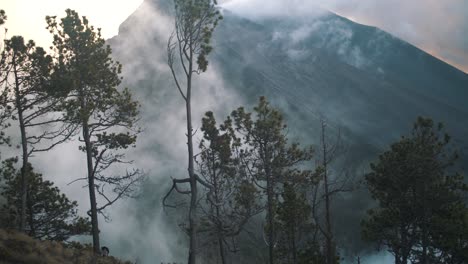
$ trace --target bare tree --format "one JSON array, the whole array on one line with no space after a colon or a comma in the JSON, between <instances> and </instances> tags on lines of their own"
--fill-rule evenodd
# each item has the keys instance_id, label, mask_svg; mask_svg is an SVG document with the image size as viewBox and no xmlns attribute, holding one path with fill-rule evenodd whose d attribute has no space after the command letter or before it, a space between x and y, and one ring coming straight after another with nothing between
<instances>
[{"instance_id":1,"label":"bare tree","mask_svg":"<svg viewBox=\"0 0 468 264\"><path fill-rule=\"evenodd\" d=\"M316 172L320 183L314 186L312 206L313 216L318 227L325 239L325 255L327 264L333 264L337 263L336 246L334 239L332 223L332 216L331 212L332 204L332 197L341 192L351 191L350 184L352 179L349 174L344 171L340 171L332 177L332 171L331 164L336 161L345 151L340 129L337 132L336 137L332 143L327 129L328 126L325 118L321 116L320 121L320 147L319 160L317 160L318 167ZM324 220L321 222L318 216L318 205L324 201ZM323 188L324 189L320 192L319 188Z\"/></svg>"},{"instance_id":2,"label":"bare tree","mask_svg":"<svg viewBox=\"0 0 468 264\"><path fill-rule=\"evenodd\" d=\"M174 190L182 194L190 195L190 204L188 216L188 234L190 242L189 249L188 264L196 264L197 246L197 227L198 223L197 214L198 190L197 185L199 183L211 188L209 184L205 183L202 179L195 174L193 138L194 134L192 123L192 81L194 74L200 74L207 70L208 62L207 57L212 49L210 43L213 31L222 17L216 7L216 1L208 0L174 0L175 12L175 30L169 39L167 48L168 58L168 65L171 71L176 86L185 103L187 123L188 170L188 177L183 179L173 179L173 185L163 200L163 204L167 206L166 200L172 192ZM177 186L180 184L190 184L189 190L183 191Z\"/></svg>"}]
</instances>

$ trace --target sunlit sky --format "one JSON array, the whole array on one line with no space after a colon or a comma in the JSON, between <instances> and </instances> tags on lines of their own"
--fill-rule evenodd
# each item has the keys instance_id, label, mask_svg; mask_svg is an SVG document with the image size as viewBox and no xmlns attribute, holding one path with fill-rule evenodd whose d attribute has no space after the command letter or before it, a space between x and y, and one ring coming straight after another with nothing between
<instances>
[{"instance_id":1,"label":"sunlit sky","mask_svg":"<svg viewBox=\"0 0 468 264\"><path fill-rule=\"evenodd\" d=\"M76 10L80 15L84 15L88 17L91 24L101 28L104 38L109 38L117 34L119 26L144 0L1 0L0 8L5 10L8 18L6 26L8 30L7 36L22 35L26 38L35 40L38 45L46 47L50 46L52 38L50 34L46 29L45 16L49 15L61 17L65 17L65 9L70 8ZM4 34L2 29L1 34Z\"/></svg>"}]
</instances>

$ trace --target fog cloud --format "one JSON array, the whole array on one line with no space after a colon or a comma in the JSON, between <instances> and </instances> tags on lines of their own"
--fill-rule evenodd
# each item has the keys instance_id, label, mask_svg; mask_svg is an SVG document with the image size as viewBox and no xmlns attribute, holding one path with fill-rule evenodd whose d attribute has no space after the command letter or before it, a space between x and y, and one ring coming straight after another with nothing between
<instances>
[{"instance_id":1,"label":"fog cloud","mask_svg":"<svg viewBox=\"0 0 468 264\"><path fill-rule=\"evenodd\" d=\"M357 22L378 27L390 33L463 70L468 73L468 24L468 1L462 0L447 0L443 1L437 0L416 1L394 0L377 1L373 0L334 0L326 1L310 0L306 1L290 0L271 0L266 5L264 0L223 0L221 5L226 9L251 18L269 16L301 16L315 14L319 14L325 10L329 10Z\"/></svg>"}]
</instances>

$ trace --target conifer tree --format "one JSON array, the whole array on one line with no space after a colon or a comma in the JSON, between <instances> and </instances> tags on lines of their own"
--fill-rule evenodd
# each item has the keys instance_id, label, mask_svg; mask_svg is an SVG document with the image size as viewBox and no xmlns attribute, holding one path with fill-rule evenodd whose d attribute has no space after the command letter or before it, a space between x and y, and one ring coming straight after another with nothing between
<instances>
[{"instance_id":1,"label":"conifer tree","mask_svg":"<svg viewBox=\"0 0 468 264\"><path fill-rule=\"evenodd\" d=\"M28 181L27 172L28 163L30 163L29 158L35 153L48 151L57 145L66 141L73 135L73 128L66 125L61 125L61 119L54 116L55 108L59 101L48 94L48 90L52 66L52 59L41 47L37 47L33 41L25 42L22 36L15 36L10 39L5 40L5 46L0 63L0 68L2 80L2 101L4 109L7 109L3 113L4 118L9 118L18 123L18 134L20 138L21 154L22 202L19 226L19 230L25 231Z\"/></svg>"},{"instance_id":2,"label":"conifer tree","mask_svg":"<svg viewBox=\"0 0 468 264\"><path fill-rule=\"evenodd\" d=\"M100 253L98 214L105 216L103 210L121 198L132 196L137 189L137 185L142 179L142 171L135 169L129 170L122 166L131 162L125 160L124 150L135 145L139 129L136 125L139 114L139 103L133 99L129 89L117 89L121 82L120 76L122 65L111 58L111 49L102 37L100 29L96 29L90 25L87 17L80 17L77 12L67 9L65 17L58 21L56 17L47 17L48 30L54 35L53 46L57 61L52 79L55 88L50 91L54 96L62 98L62 103L58 107L63 113L64 122L75 125L81 132L80 141L85 144L79 146L86 156L87 176L79 179L87 181L90 199L90 209L88 213L91 218L94 252ZM120 164L120 170L124 171L122 175L109 175L104 172L109 168ZM96 194L100 195L102 204L98 205Z\"/></svg>"},{"instance_id":3,"label":"conifer tree","mask_svg":"<svg viewBox=\"0 0 468 264\"><path fill-rule=\"evenodd\" d=\"M302 192L299 187L302 184L291 182L284 183L281 195L281 200L278 205L276 219L279 232L278 254L278 258L281 262L280 263L296 264L301 263L300 258L301 251L309 250L307 247L311 239L311 235L315 227L312 222L311 213L311 207L307 201L304 190Z\"/></svg>"},{"instance_id":4,"label":"conifer tree","mask_svg":"<svg viewBox=\"0 0 468 264\"><path fill-rule=\"evenodd\" d=\"M77 201L71 201L54 186L52 182L44 180L41 174L34 172L32 166L29 164L27 173L29 185L27 196L26 223L28 227L28 235L37 239L48 240L64 241L75 235L89 234L91 229L89 220L77 215ZM12 158L2 162L2 166L0 170L1 180L1 195L5 198L6 203L3 207L3 213L0 220L2 228L16 228L22 202L21 187L21 172L16 168L17 158Z\"/></svg>"},{"instance_id":5,"label":"conifer tree","mask_svg":"<svg viewBox=\"0 0 468 264\"><path fill-rule=\"evenodd\" d=\"M242 136L239 140L243 146L241 157L242 162L247 166L247 170L259 187L266 194L266 224L265 229L267 233L266 240L269 250L269 263L274 264L276 259L275 246L278 242L277 237L277 230L275 217L278 204L278 196L281 190L281 184L290 181L296 182L305 181L311 178L312 174L310 170L299 169L299 166L312 159L312 148L302 149L298 143L289 144L286 135L286 126L282 114L277 110L271 107L265 97L261 97L258 106L254 107L253 118L251 113L246 112L244 108L241 107L231 113L234 131Z\"/></svg>"},{"instance_id":6,"label":"conifer tree","mask_svg":"<svg viewBox=\"0 0 468 264\"><path fill-rule=\"evenodd\" d=\"M0 9L0 25L3 25L7 19L7 18L6 14L4 10Z\"/></svg>"},{"instance_id":7,"label":"conifer tree","mask_svg":"<svg viewBox=\"0 0 468 264\"><path fill-rule=\"evenodd\" d=\"M206 184L211 187L207 190L207 202L206 206L200 205L204 215L200 218L204 224L203 229L209 232L218 245L221 263L224 264L228 261L227 255L228 251L237 251L234 243L228 242L235 239L243 230L249 219L261 211L258 202L258 192L252 180L244 170L236 151L239 146L239 142L237 138L233 137L232 129L232 122L226 121L218 128L214 116L212 112L207 112L202 120L202 125L201 130L204 136L199 146L200 152L196 161L199 168L197 171Z\"/></svg>"},{"instance_id":8,"label":"conifer tree","mask_svg":"<svg viewBox=\"0 0 468 264\"><path fill-rule=\"evenodd\" d=\"M400 141L392 144L390 149L379 156L378 162L371 164L371 172L365 176L367 185L374 199L378 201L378 207L369 211L367 218L363 220L363 234L365 238L387 247L390 252L394 255L396 264L405 264L409 261L426 264L431 263L465 263L467 259L463 257L468 248L466 215L467 209L464 199L467 189L462 176L454 172L453 167L458 155L450 149L450 137L444 133L442 124L435 124L431 119L419 117L415 123L411 135L407 137L402 137Z\"/></svg>"}]
</instances>

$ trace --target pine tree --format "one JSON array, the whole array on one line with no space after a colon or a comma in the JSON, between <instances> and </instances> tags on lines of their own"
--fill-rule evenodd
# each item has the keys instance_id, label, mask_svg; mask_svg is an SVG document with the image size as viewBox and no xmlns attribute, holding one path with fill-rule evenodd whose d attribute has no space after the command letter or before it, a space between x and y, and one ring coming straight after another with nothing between
<instances>
[{"instance_id":1,"label":"pine tree","mask_svg":"<svg viewBox=\"0 0 468 264\"><path fill-rule=\"evenodd\" d=\"M299 186L304 186L304 183L296 182L285 182L281 196L281 200L278 205L276 221L279 232L278 254L278 258L282 263L295 264L301 263L300 258L301 251L306 251L311 239L311 233L315 227L311 221L311 208L306 199L305 192L300 190Z\"/></svg>"},{"instance_id":2,"label":"pine tree","mask_svg":"<svg viewBox=\"0 0 468 264\"><path fill-rule=\"evenodd\" d=\"M127 88L121 90L117 89L121 82L121 64L112 60L111 55L111 48L107 45L101 35L100 29L96 29L90 25L87 17L80 17L77 12L67 9L65 18L57 21L56 17L47 17L48 30L54 35L53 44L57 62L52 79L55 87L49 92L62 99L62 103L57 107L63 112L64 123L73 124L81 131L81 140L84 144L79 148L86 154L87 168L87 176L77 180L87 180L90 198L90 209L88 213L91 217L93 241L93 246L96 253L100 253L98 214L103 214L103 210L121 198L131 196L136 191L137 185L142 179L142 173L138 170L128 170L122 175L108 175L104 172L110 167L120 164L128 164L122 151L135 145L139 130L136 126L139 113L139 103L133 100L131 93ZM102 197L103 204L98 207L96 193Z\"/></svg>"},{"instance_id":3,"label":"pine tree","mask_svg":"<svg viewBox=\"0 0 468 264\"><path fill-rule=\"evenodd\" d=\"M4 10L0 9L0 25L3 25L7 19L7 18L6 14Z\"/></svg>"},{"instance_id":4,"label":"pine tree","mask_svg":"<svg viewBox=\"0 0 468 264\"><path fill-rule=\"evenodd\" d=\"M34 172L30 164L28 163L27 174L29 185L27 196L26 224L28 227L28 235L35 238L40 239L63 241L75 235L89 234L91 228L89 220L77 215L77 201L71 201L54 186L52 182L43 180L42 175ZM16 228L22 203L21 187L22 176L21 172L16 169L15 165L19 159L13 158L2 162L2 166L0 173L2 181L1 190L1 195L5 198L6 203L3 207L3 212L0 225L4 228Z\"/></svg>"},{"instance_id":5,"label":"pine tree","mask_svg":"<svg viewBox=\"0 0 468 264\"><path fill-rule=\"evenodd\" d=\"M257 184L266 195L266 202L265 207L267 212L265 229L267 233L266 240L269 250L269 263L274 264L276 259L275 246L278 242L277 235L277 230L275 217L278 204L278 195L280 194L281 184L290 181L297 182L304 181L312 176L311 171L298 168L299 166L312 159L312 148L306 149L301 149L299 143L288 144L288 140L286 136L286 126L282 114L277 110L270 106L265 97L261 97L258 105L254 109L254 117L243 108L241 107L232 112L231 116L233 124L234 131L242 136L239 140L243 147L240 157L242 161L248 168L246 169Z\"/></svg>"},{"instance_id":6,"label":"pine tree","mask_svg":"<svg viewBox=\"0 0 468 264\"><path fill-rule=\"evenodd\" d=\"M456 258L467 249L466 224L466 206L463 199L467 189L462 176L453 172L452 168L458 156L455 152L450 150L450 137L444 133L442 124L435 125L431 119L419 117L415 124L410 137L404 137L398 142L391 145L391 149L380 155L377 163L371 164L371 172L365 176L367 185L374 199L378 201L379 207L369 211L369 215L363 222L363 233L364 237L386 247L394 255L396 264L405 264L409 261L425 264L439 262L452 257ZM454 233L453 223L457 223L458 235ZM463 263L467 259L459 259L458 262L446 262L449 263Z\"/></svg>"},{"instance_id":7,"label":"pine tree","mask_svg":"<svg viewBox=\"0 0 468 264\"><path fill-rule=\"evenodd\" d=\"M55 118L53 114L58 101L47 93L52 66L52 59L41 47L37 47L33 41L25 42L22 36L15 36L10 39L5 40L5 48L2 54L2 59L0 63L0 70L2 74L2 94L4 95L2 99L3 106L7 111L3 112L4 118L9 118L18 122L18 132L20 138L22 165L21 169L22 179L22 203L19 230L25 231L26 225L26 194L29 185L27 181L26 172L30 157L36 153L48 151L57 145L66 141L72 136L73 130L70 126L58 124L62 121L60 118Z\"/></svg>"},{"instance_id":8,"label":"pine tree","mask_svg":"<svg viewBox=\"0 0 468 264\"><path fill-rule=\"evenodd\" d=\"M235 244L228 242L235 239L243 230L249 219L260 212L260 208L257 203L258 196L258 192L252 180L244 171L237 152L238 143L237 138L233 138L232 129L232 123L227 121L217 127L216 121L212 112L207 112L202 120L202 125L201 130L204 136L199 146L200 152L196 161L199 168L197 171L205 184L202 186L210 186L207 190L207 199L206 210L203 205L200 205L204 214L201 218L204 230L209 232L216 242L219 249L219 255L223 264L227 263L227 254L228 250L235 251Z\"/></svg>"}]
</instances>

